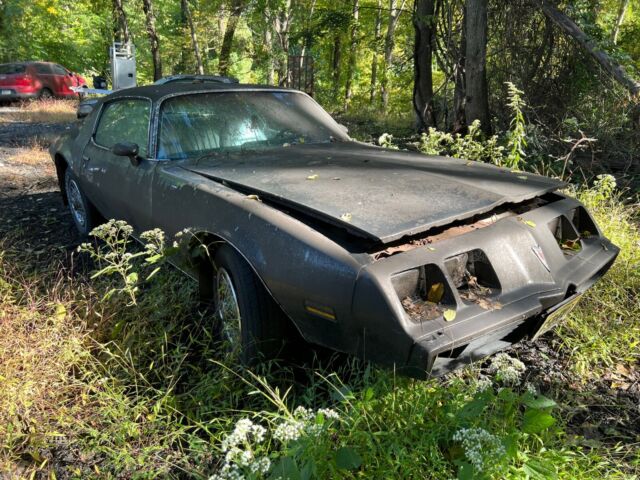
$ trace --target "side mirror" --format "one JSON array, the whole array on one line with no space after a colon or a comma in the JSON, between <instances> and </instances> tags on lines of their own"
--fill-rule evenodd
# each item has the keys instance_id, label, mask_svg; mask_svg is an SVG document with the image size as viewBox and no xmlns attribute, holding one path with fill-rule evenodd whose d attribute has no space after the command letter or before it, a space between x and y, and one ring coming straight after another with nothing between
<instances>
[{"instance_id":1,"label":"side mirror","mask_svg":"<svg viewBox=\"0 0 640 480\"><path fill-rule=\"evenodd\" d=\"M97 103L97 99L91 99L83 101L79 105L77 111L77 118L80 119L84 118L91 114L94 108Z\"/></svg>"},{"instance_id":2,"label":"side mirror","mask_svg":"<svg viewBox=\"0 0 640 480\"><path fill-rule=\"evenodd\" d=\"M112 154L119 156L128 157L133 165L136 166L139 164L139 159L138 155L139 151L139 147L137 144L129 142L123 142L121 143L117 143L111 148Z\"/></svg>"}]
</instances>

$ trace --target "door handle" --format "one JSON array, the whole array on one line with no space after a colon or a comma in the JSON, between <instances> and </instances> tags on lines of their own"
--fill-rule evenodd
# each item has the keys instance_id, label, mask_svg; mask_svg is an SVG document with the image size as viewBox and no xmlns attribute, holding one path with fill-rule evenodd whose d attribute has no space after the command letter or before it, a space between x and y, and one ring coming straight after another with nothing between
<instances>
[{"instance_id":1,"label":"door handle","mask_svg":"<svg viewBox=\"0 0 640 480\"><path fill-rule=\"evenodd\" d=\"M82 158L83 166L87 164L90 160L90 157L86 156L82 156Z\"/></svg>"}]
</instances>

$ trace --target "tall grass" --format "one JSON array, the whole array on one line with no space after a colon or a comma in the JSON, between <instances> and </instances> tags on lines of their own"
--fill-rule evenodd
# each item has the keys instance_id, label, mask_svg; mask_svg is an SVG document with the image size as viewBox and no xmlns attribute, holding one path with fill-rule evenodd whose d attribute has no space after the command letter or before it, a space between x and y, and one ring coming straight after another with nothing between
<instances>
[{"instance_id":1,"label":"tall grass","mask_svg":"<svg viewBox=\"0 0 640 480\"><path fill-rule=\"evenodd\" d=\"M0 123L26 122L31 123L69 123L75 121L78 100L56 99L39 100L27 101L16 105L17 111L15 108L8 112L0 113Z\"/></svg>"},{"instance_id":2,"label":"tall grass","mask_svg":"<svg viewBox=\"0 0 640 480\"><path fill-rule=\"evenodd\" d=\"M195 286L166 265L148 282L140 275L134 304L126 291L111 293L117 277L77 278L53 271L24 278L19 258L0 253L0 470L10 477L137 478L209 478L229 478L234 472L255 479L272 475L290 478L629 478L640 470L636 439L595 445L564 424L570 412L576 410L589 392L561 395L543 378L532 374L514 358L503 357L486 366L475 365L442 380L414 381L357 361L338 357L318 359L316 364L302 366L273 362L248 370L227 361L218 346L210 315L197 309ZM599 285L592 289L560 332L561 348L571 359L567 364L585 382L622 363L630 368L636 363L639 333L637 301L639 253L634 211L600 187L577 193L595 213L601 227L622 249L620 259ZM135 264L140 273L147 266Z\"/></svg>"}]
</instances>

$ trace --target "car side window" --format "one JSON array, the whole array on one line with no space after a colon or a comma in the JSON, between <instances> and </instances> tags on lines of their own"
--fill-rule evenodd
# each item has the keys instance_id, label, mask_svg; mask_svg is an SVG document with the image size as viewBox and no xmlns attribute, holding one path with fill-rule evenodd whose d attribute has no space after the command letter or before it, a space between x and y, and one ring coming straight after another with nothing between
<instances>
[{"instance_id":1,"label":"car side window","mask_svg":"<svg viewBox=\"0 0 640 480\"><path fill-rule=\"evenodd\" d=\"M110 102L104 106L94 137L95 142L102 147L110 148L117 143L126 142L137 143L140 156L146 157L148 153L149 121L151 108L151 102L143 99L127 99Z\"/></svg>"},{"instance_id":2,"label":"car side window","mask_svg":"<svg viewBox=\"0 0 640 480\"><path fill-rule=\"evenodd\" d=\"M67 73L66 69L65 69L59 65L56 64L52 66L53 72L53 74L58 75L66 75Z\"/></svg>"},{"instance_id":3,"label":"car side window","mask_svg":"<svg viewBox=\"0 0 640 480\"><path fill-rule=\"evenodd\" d=\"M43 74L47 75L52 73L50 65L46 64L35 64L35 69L38 74Z\"/></svg>"}]
</instances>

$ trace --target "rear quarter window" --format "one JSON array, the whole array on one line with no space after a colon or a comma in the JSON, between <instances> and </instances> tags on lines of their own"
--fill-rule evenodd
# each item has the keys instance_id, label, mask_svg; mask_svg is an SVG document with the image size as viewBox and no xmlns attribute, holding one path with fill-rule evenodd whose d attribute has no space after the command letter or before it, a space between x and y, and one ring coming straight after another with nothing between
<instances>
[{"instance_id":1,"label":"rear quarter window","mask_svg":"<svg viewBox=\"0 0 640 480\"><path fill-rule=\"evenodd\" d=\"M67 70L61 66L56 64L52 66L53 72L56 75L65 75L67 74Z\"/></svg>"},{"instance_id":2,"label":"rear quarter window","mask_svg":"<svg viewBox=\"0 0 640 480\"><path fill-rule=\"evenodd\" d=\"M26 65L22 64L0 64L0 74L22 74L26 72Z\"/></svg>"},{"instance_id":3,"label":"rear quarter window","mask_svg":"<svg viewBox=\"0 0 640 480\"><path fill-rule=\"evenodd\" d=\"M41 74L50 74L52 73L51 66L47 64L35 64L34 66L36 73Z\"/></svg>"}]
</instances>

